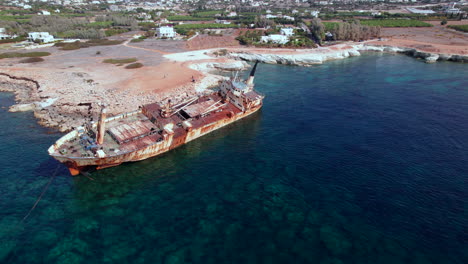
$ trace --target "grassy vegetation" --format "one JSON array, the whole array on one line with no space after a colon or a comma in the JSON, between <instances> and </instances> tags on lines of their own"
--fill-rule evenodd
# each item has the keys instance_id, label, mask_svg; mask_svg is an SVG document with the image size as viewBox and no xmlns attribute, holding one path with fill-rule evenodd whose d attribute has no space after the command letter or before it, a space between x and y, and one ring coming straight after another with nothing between
<instances>
[{"instance_id":1,"label":"grassy vegetation","mask_svg":"<svg viewBox=\"0 0 468 264\"><path fill-rule=\"evenodd\" d=\"M27 58L19 61L19 63L35 63L44 61L44 59L40 57L29 57L31 58Z\"/></svg>"},{"instance_id":2,"label":"grassy vegetation","mask_svg":"<svg viewBox=\"0 0 468 264\"><path fill-rule=\"evenodd\" d=\"M60 47L61 50L75 50L86 47L90 47L89 46L85 46L85 43L78 41L74 41L76 42L66 43L57 43L53 46Z\"/></svg>"},{"instance_id":3,"label":"grassy vegetation","mask_svg":"<svg viewBox=\"0 0 468 264\"><path fill-rule=\"evenodd\" d=\"M142 37L136 38L131 40L130 42L135 43L144 41L146 38L145 36L140 36Z\"/></svg>"},{"instance_id":4,"label":"grassy vegetation","mask_svg":"<svg viewBox=\"0 0 468 264\"><path fill-rule=\"evenodd\" d=\"M362 20L360 21L362 25L374 26L387 27L432 27L432 25L428 23L422 21L409 19L377 19L375 20Z\"/></svg>"},{"instance_id":5,"label":"grassy vegetation","mask_svg":"<svg viewBox=\"0 0 468 264\"><path fill-rule=\"evenodd\" d=\"M143 67L143 64L139 63L133 63L128 65L124 68L129 69L134 69Z\"/></svg>"},{"instance_id":6,"label":"grassy vegetation","mask_svg":"<svg viewBox=\"0 0 468 264\"><path fill-rule=\"evenodd\" d=\"M175 16L170 16L166 18L170 21L204 21L215 20L212 18L202 17L184 16L177 15Z\"/></svg>"},{"instance_id":7,"label":"grassy vegetation","mask_svg":"<svg viewBox=\"0 0 468 264\"><path fill-rule=\"evenodd\" d=\"M100 29L101 28L107 28L112 26L113 22L111 21L102 21L100 22L93 22L85 25L85 27L90 28Z\"/></svg>"},{"instance_id":8,"label":"grassy vegetation","mask_svg":"<svg viewBox=\"0 0 468 264\"><path fill-rule=\"evenodd\" d=\"M25 41L26 39L26 37L15 37L17 38L9 39L0 40L0 44L8 43L12 43L16 42Z\"/></svg>"},{"instance_id":9,"label":"grassy vegetation","mask_svg":"<svg viewBox=\"0 0 468 264\"><path fill-rule=\"evenodd\" d=\"M59 42L61 43L57 43L53 46L59 47L62 50L73 50L95 46L102 46L117 45L123 43L123 41L117 40L100 39L96 39L94 40L90 40L86 42L74 41L76 42L67 43Z\"/></svg>"},{"instance_id":10,"label":"grassy vegetation","mask_svg":"<svg viewBox=\"0 0 468 264\"><path fill-rule=\"evenodd\" d=\"M5 21L11 21L21 23L25 23L29 22L32 16L33 15L0 15L0 20Z\"/></svg>"},{"instance_id":11,"label":"grassy vegetation","mask_svg":"<svg viewBox=\"0 0 468 264\"><path fill-rule=\"evenodd\" d=\"M217 14L222 14L226 11L220 10L213 10L209 11L205 11L195 12L191 15L198 17L213 17Z\"/></svg>"},{"instance_id":12,"label":"grassy vegetation","mask_svg":"<svg viewBox=\"0 0 468 264\"><path fill-rule=\"evenodd\" d=\"M0 55L0 59L7 58L11 58L30 57L40 57L52 55L48 52L29 52L25 53L13 52L7 52L5 53L1 53Z\"/></svg>"},{"instance_id":13,"label":"grassy vegetation","mask_svg":"<svg viewBox=\"0 0 468 264\"><path fill-rule=\"evenodd\" d=\"M468 24L466 25L449 25L448 27L456 30L464 32L468 32Z\"/></svg>"},{"instance_id":14,"label":"grassy vegetation","mask_svg":"<svg viewBox=\"0 0 468 264\"><path fill-rule=\"evenodd\" d=\"M107 59L103 60L103 63L118 64L124 64L133 63L137 61L137 59L135 58L127 58L123 59Z\"/></svg>"},{"instance_id":15,"label":"grassy vegetation","mask_svg":"<svg viewBox=\"0 0 468 264\"><path fill-rule=\"evenodd\" d=\"M173 28L178 29L183 29L187 30L194 29L214 29L231 28L235 28L239 27L235 24L222 24L212 23L209 23L205 24L187 24L177 25Z\"/></svg>"},{"instance_id":16,"label":"grassy vegetation","mask_svg":"<svg viewBox=\"0 0 468 264\"><path fill-rule=\"evenodd\" d=\"M110 36L124 33L130 31L127 29L109 29L105 31L105 35L109 37Z\"/></svg>"},{"instance_id":17,"label":"grassy vegetation","mask_svg":"<svg viewBox=\"0 0 468 264\"><path fill-rule=\"evenodd\" d=\"M340 22L322 22L325 27L325 31L330 31L340 24Z\"/></svg>"},{"instance_id":18,"label":"grassy vegetation","mask_svg":"<svg viewBox=\"0 0 468 264\"><path fill-rule=\"evenodd\" d=\"M125 41L121 40L117 40L101 39L93 39L95 40L90 40L86 42L85 43L91 46L102 46L117 45L121 44Z\"/></svg>"}]
</instances>

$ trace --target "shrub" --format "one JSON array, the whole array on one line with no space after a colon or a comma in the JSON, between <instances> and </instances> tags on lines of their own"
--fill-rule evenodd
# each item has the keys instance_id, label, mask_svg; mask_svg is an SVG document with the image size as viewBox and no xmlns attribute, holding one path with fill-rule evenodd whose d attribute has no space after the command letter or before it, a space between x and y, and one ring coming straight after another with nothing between
<instances>
[{"instance_id":1,"label":"shrub","mask_svg":"<svg viewBox=\"0 0 468 264\"><path fill-rule=\"evenodd\" d=\"M126 58L124 59L107 59L103 60L103 63L120 64L122 64L133 63L137 61L137 59L135 58Z\"/></svg>"},{"instance_id":2,"label":"shrub","mask_svg":"<svg viewBox=\"0 0 468 264\"><path fill-rule=\"evenodd\" d=\"M468 32L468 25L449 25L448 27L456 30L464 32Z\"/></svg>"},{"instance_id":3,"label":"shrub","mask_svg":"<svg viewBox=\"0 0 468 264\"><path fill-rule=\"evenodd\" d=\"M59 42L61 43L57 43L53 46L60 47L62 51L63 50L74 50L82 48L85 48L93 46L100 46L117 45L123 43L123 41L118 40L98 39L93 39L95 40L90 40L86 42L74 41L76 42L69 43Z\"/></svg>"},{"instance_id":4,"label":"shrub","mask_svg":"<svg viewBox=\"0 0 468 264\"><path fill-rule=\"evenodd\" d=\"M130 31L126 29L109 29L105 31L105 34L107 37L115 35L124 33Z\"/></svg>"},{"instance_id":5,"label":"shrub","mask_svg":"<svg viewBox=\"0 0 468 264\"><path fill-rule=\"evenodd\" d=\"M447 20L445 19L444 19L439 23L442 25L446 25L447 24Z\"/></svg>"},{"instance_id":6,"label":"shrub","mask_svg":"<svg viewBox=\"0 0 468 264\"><path fill-rule=\"evenodd\" d=\"M6 58L10 58L27 57L40 57L52 55L48 52L29 52L25 53L13 52L7 52L5 53L0 54L0 59Z\"/></svg>"},{"instance_id":7,"label":"shrub","mask_svg":"<svg viewBox=\"0 0 468 264\"><path fill-rule=\"evenodd\" d=\"M392 27L430 27L434 26L430 24L422 21L411 19L373 19L371 20L362 20L359 22L363 25L371 26Z\"/></svg>"},{"instance_id":8,"label":"shrub","mask_svg":"<svg viewBox=\"0 0 468 264\"><path fill-rule=\"evenodd\" d=\"M128 65L124 68L129 69L134 69L143 67L143 64L139 63L133 63Z\"/></svg>"},{"instance_id":9,"label":"shrub","mask_svg":"<svg viewBox=\"0 0 468 264\"><path fill-rule=\"evenodd\" d=\"M74 50L79 49L83 47L84 43L79 42L81 41L75 41L77 42L67 43L56 43L54 46L60 47L61 50ZM88 47L87 45L86 47Z\"/></svg>"},{"instance_id":10,"label":"shrub","mask_svg":"<svg viewBox=\"0 0 468 264\"><path fill-rule=\"evenodd\" d=\"M15 37L17 38L7 39L0 40L0 44L9 43L18 42L25 41L26 39L26 37Z\"/></svg>"},{"instance_id":11,"label":"shrub","mask_svg":"<svg viewBox=\"0 0 468 264\"><path fill-rule=\"evenodd\" d=\"M27 58L19 61L19 63L33 63L40 62L44 61L44 59L40 57L29 57L31 58Z\"/></svg>"}]
</instances>

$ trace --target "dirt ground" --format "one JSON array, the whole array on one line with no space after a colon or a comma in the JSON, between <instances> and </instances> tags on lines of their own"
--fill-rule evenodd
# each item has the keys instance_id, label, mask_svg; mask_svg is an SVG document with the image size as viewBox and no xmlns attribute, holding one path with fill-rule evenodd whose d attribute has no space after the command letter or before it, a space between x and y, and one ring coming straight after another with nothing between
<instances>
[{"instance_id":1,"label":"dirt ground","mask_svg":"<svg viewBox=\"0 0 468 264\"><path fill-rule=\"evenodd\" d=\"M1 72L20 77L26 77L38 81L41 85L41 98L59 98L58 103L65 105L74 105L85 102L104 102L110 106L111 113L118 113L133 110L143 104L158 101L168 96L184 96L190 93L195 93L191 83L192 77L197 79L201 78L201 73L187 67L181 62L170 61L162 56L165 54L184 51L185 41L166 41L151 39L147 41L134 43L128 42L120 45L91 47L68 51L59 50L55 47L36 49L30 51L46 51L52 53L52 55L44 57L44 61L36 63L20 63L18 58L0 60ZM145 66L135 69L126 69L124 64L120 66L103 62L104 59L135 58ZM21 103L27 103L26 99Z\"/></svg>"},{"instance_id":2,"label":"dirt ground","mask_svg":"<svg viewBox=\"0 0 468 264\"><path fill-rule=\"evenodd\" d=\"M240 45L236 38L239 34L239 30L228 29L226 30L213 30L214 33L218 34L222 34L222 36L216 36L205 34L201 34L188 41L186 45L187 49L191 50L208 49L212 48L231 47L239 47Z\"/></svg>"},{"instance_id":3,"label":"dirt ground","mask_svg":"<svg viewBox=\"0 0 468 264\"><path fill-rule=\"evenodd\" d=\"M468 34L450 29L445 26L441 26L439 21L427 21L435 26L434 27L414 28L382 28L382 37L385 41L376 41L371 44L387 45L414 48L429 52L451 53L458 54L468 54ZM448 25L455 25L468 24L467 20L463 21L449 21Z\"/></svg>"}]
</instances>

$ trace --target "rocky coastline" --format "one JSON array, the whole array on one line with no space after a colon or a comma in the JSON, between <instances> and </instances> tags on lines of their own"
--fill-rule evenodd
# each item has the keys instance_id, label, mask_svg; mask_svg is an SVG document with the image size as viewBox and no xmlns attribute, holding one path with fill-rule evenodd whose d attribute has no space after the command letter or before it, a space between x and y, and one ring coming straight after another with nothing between
<instances>
[{"instance_id":1,"label":"rocky coastline","mask_svg":"<svg viewBox=\"0 0 468 264\"><path fill-rule=\"evenodd\" d=\"M349 57L360 56L362 52L376 52L399 53L421 59L428 63L439 61L451 61L464 63L468 62L468 56L464 55L431 53L423 52L413 48L404 48L380 45L363 44L344 44L309 50L277 50L231 49L226 56L220 57L213 56L214 50L197 51L193 52L200 58L191 57L185 66L201 73L201 77L180 87L175 87L169 92L151 95L142 93L134 94L127 91L117 93L113 90L99 90L95 88L100 84L88 81L89 77L86 73L66 72L61 72L63 78L38 76L23 71L20 77L18 71L5 71L8 73L0 73L0 92L11 92L15 93L16 104L10 107L9 111L13 112L22 111L32 111L42 126L55 128L63 133L92 120L99 111L97 103L90 108L88 102L98 102L94 98L98 98L100 103L104 103L110 106L111 115L133 110L140 105L164 100L170 98L174 101L205 92L209 88L217 85L225 77L212 73L222 71L238 71L247 69L249 65L244 61L259 61L264 63L306 66L320 64L330 60L344 59ZM68 89L51 89L51 87L71 87ZM180 53L183 59L189 57L184 53Z\"/></svg>"},{"instance_id":2,"label":"rocky coastline","mask_svg":"<svg viewBox=\"0 0 468 264\"><path fill-rule=\"evenodd\" d=\"M140 105L171 99L175 103L193 95L205 93L208 88L216 86L225 77L209 73L216 70L226 71L241 70L249 66L246 62L232 61L228 63L198 63L190 64L189 68L202 72L203 76L194 82L188 83L180 87L174 87L171 92L161 93L156 95L123 93L115 93L111 91L100 91L95 89L98 84L85 81L90 76L84 76L77 78L76 74L67 78L69 83L61 87L67 86L76 87L76 90L60 89L56 90L48 89L52 85L57 86L57 82L51 78L29 76L26 72L21 73L29 77L19 76L19 72L9 73L0 73L0 92L10 92L15 94L15 104L9 107L9 112L15 112L32 111L41 126L54 128L61 132L67 132L96 118L99 111L98 103L105 103L110 110L110 116L134 110ZM99 99L91 104L90 95Z\"/></svg>"},{"instance_id":3,"label":"rocky coastline","mask_svg":"<svg viewBox=\"0 0 468 264\"><path fill-rule=\"evenodd\" d=\"M326 47L307 51L301 50L285 53L246 51L235 51L229 52L228 56L233 59L248 61L259 61L263 63L276 64L281 64L301 66L305 66L319 64L331 60L343 59L349 57L360 56L362 52L375 52L398 53L404 54L415 58L422 59L428 63L433 63L439 61L449 61L467 63L468 61L468 55L436 53L425 52L414 48L395 47L391 46L362 44L357 44L353 45L343 45L338 48L330 48Z\"/></svg>"}]
</instances>

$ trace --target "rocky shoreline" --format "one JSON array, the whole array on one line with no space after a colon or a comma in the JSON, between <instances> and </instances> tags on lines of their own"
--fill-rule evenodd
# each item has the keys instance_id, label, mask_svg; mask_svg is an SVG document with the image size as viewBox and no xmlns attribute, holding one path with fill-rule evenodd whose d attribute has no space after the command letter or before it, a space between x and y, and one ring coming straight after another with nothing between
<instances>
[{"instance_id":1,"label":"rocky shoreline","mask_svg":"<svg viewBox=\"0 0 468 264\"><path fill-rule=\"evenodd\" d=\"M180 87L176 87L169 93L161 93L156 95L132 94L127 92L117 93L110 91L101 91L94 89L98 84L87 82L82 78L68 78L68 84L82 91L61 89L55 90L46 88L52 85L59 85L53 80L46 79L42 77L37 80L29 77L17 76L12 73L0 73L0 92L10 92L15 94L15 104L9 108L9 112L32 111L39 124L46 127L54 128L62 132L67 132L96 118L99 111L98 103L106 103L110 110L110 116L134 110L140 105L166 100L170 98L175 103L193 95L205 93L208 88L216 86L225 77L209 73L214 70L223 70L228 71L241 70L249 66L246 62L235 61L230 63L199 63L188 66L203 73L203 77ZM28 72L23 72L24 76L29 76ZM90 96L95 97L95 101L90 100Z\"/></svg>"},{"instance_id":2,"label":"rocky shoreline","mask_svg":"<svg viewBox=\"0 0 468 264\"><path fill-rule=\"evenodd\" d=\"M345 45L335 49L326 47L307 51L300 50L296 52L292 52L283 54L279 53L275 53L248 51L237 51L229 52L228 56L233 59L248 61L259 61L263 63L276 64L283 64L290 65L305 66L317 64L321 64L326 61L348 58L349 57L360 56L362 52L370 51L375 52L400 53L416 58L425 60L425 62L430 63L441 61L448 61L468 63L468 55L466 55L435 53L424 52L414 48L409 48L363 44L358 44L356 45Z\"/></svg>"},{"instance_id":3,"label":"rocky shoreline","mask_svg":"<svg viewBox=\"0 0 468 264\"><path fill-rule=\"evenodd\" d=\"M193 82L175 88L168 92L151 95L142 93L135 94L124 91L97 89L98 83L90 82L88 74L84 72L60 72L61 78L57 76L40 76L33 72L9 71L0 74L0 92L11 92L15 93L16 104L10 107L9 111L32 111L40 124L47 127L55 128L62 132L68 131L91 120L99 111L97 103L104 103L110 106L110 115L134 110L140 105L165 100L169 97L174 101L205 92L209 88L217 85L225 77L211 73L215 71L238 71L247 69L249 65L244 61L259 61L264 63L306 66L322 63L326 61L358 56L363 52L378 52L399 53L425 60L429 63L440 61L468 62L468 55L444 54L423 52L413 48L405 48L364 44L342 44L329 47L307 50L254 50L244 49L230 50L225 57L219 57L209 56L214 50L197 51L193 52L200 58L191 57L186 67L202 73L202 77ZM181 53L183 60L189 56L185 53ZM93 107L89 107L89 102L93 102ZM20 72L25 76L16 76Z\"/></svg>"}]
</instances>

